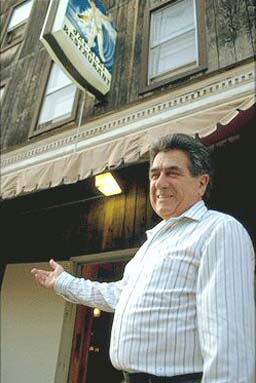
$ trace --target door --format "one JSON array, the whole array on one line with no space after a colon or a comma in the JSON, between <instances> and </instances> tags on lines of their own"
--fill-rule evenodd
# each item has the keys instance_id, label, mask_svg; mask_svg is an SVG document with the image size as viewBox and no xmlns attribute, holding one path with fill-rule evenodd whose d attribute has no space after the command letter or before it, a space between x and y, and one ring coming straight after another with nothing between
<instances>
[{"instance_id":1,"label":"door","mask_svg":"<svg viewBox=\"0 0 256 383\"><path fill-rule=\"evenodd\" d=\"M96 309L92 309L78 304L77 308L70 365L69 376L69 383L100 383L103 376L104 381L114 383L121 383L123 379L121 372L116 370L111 364L109 356L109 349L111 330L113 318L113 314ZM91 264L84 264L79 266L79 273L82 277L103 282L109 282L118 280L122 278L124 268L127 261L115 261L113 262L106 262Z\"/></svg>"}]
</instances>

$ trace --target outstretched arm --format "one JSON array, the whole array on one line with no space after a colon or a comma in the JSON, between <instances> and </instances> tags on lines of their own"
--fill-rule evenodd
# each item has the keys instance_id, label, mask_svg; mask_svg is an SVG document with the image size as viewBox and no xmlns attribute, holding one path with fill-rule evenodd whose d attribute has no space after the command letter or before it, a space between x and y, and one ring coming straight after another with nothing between
<instances>
[{"instance_id":1,"label":"outstretched arm","mask_svg":"<svg viewBox=\"0 0 256 383\"><path fill-rule=\"evenodd\" d=\"M103 310L112 312L114 311L120 295L126 283L127 276L126 272L126 277L119 281L107 283L103 282L91 281L87 279L75 277L65 271L63 267L52 259L49 263L53 270L51 271L43 270L34 268L31 271L37 281L44 287L50 289L54 289L56 293L72 303L81 304L92 307L98 307Z\"/></svg>"},{"instance_id":2,"label":"outstretched arm","mask_svg":"<svg viewBox=\"0 0 256 383\"><path fill-rule=\"evenodd\" d=\"M53 289L55 285L57 279L64 270L64 268L59 264L52 259L48 262L53 270L51 271L33 268L31 272L34 276L37 282L39 282L42 286L46 288Z\"/></svg>"}]
</instances>

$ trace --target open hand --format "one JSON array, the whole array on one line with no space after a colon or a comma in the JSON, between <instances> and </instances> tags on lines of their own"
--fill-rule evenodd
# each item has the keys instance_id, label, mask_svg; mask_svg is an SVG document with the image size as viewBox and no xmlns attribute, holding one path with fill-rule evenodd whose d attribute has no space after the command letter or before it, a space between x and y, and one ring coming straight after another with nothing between
<instances>
[{"instance_id":1,"label":"open hand","mask_svg":"<svg viewBox=\"0 0 256 383\"><path fill-rule=\"evenodd\" d=\"M32 275L33 273L37 282L38 281L43 287L48 288L54 288L54 285L58 277L64 270L64 268L59 264L53 260L51 259L49 262L50 265L53 270L54 271L50 271L33 268L31 271Z\"/></svg>"}]
</instances>

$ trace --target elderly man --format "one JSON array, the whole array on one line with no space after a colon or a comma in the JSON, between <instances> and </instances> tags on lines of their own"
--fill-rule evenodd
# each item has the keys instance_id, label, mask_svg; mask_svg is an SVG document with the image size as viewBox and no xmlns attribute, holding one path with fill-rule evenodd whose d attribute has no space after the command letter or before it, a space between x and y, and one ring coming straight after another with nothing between
<instances>
[{"instance_id":1,"label":"elderly man","mask_svg":"<svg viewBox=\"0 0 256 383\"><path fill-rule=\"evenodd\" d=\"M206 147L192 137L182 134L174 134L159 139L151 146L150 183L150 199L152 207L163 220L147 233L147 239L131 261L126 266L122 280L111 283L100 283L73 277L54 261L49 262L54 271L32 270L38 282L48 288L54 288L56 292L71 302L100 307L103 311L115 311L111 337L110 355L113 365L118 369L124 371L125 381L133 383L159 383L163 382L186 383L254 383L255 343L254 291L253 287L254 271L254 252L250 238L243 226L231 216L207 209L203 199L208 198L212 180L212 167L209 153Z\"/></svg>"}]
</instances>

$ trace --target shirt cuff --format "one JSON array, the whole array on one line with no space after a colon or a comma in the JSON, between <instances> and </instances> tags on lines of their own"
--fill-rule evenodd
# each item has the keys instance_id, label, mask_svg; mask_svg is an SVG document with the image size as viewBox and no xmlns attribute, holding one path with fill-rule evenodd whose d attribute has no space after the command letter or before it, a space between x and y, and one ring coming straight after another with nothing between
<instances>
[{"instance_id":1,"label":"shirt cuff","mask_svg":"<svg viewBox=\"0 0 256 383\"><path fill-rule=\"evenodd\" d=\"M54 288L55 292L59 295L65 295L69 285L76 278L64 270L58 277L56 281L55 280Z\"/></svg>"}]
</instances>

